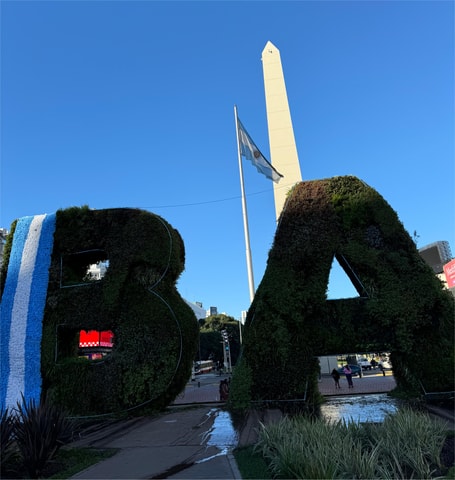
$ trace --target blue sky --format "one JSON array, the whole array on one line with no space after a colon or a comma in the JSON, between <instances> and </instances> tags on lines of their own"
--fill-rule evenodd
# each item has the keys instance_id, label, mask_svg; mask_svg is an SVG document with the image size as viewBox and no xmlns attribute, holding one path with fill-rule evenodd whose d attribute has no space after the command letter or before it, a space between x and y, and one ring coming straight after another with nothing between
<instances>
[{"instance_id":1,"label":"blue sky","mask_svg":"<svg viewBox=\"0 0 455 480\"><path fill-rule=\"evenodd\" d=\"M355 175L377 190L391 205L410 234L417 232L419 246L446 239L455 250L454 182L454 2L444 1L299 1L183 1L179 2L127 1L1 1L1 227L8 229L13 219L86 204L92 208L139 207L163 216L183 237L186 249L186 269L177 283L181 295L189 301L199 301L237 318L249 307L249 298L234 117L234 104L246 129L266 157L269 152L261 54L268 40L280 50L303 179L310 180L342 175ZM244 171L255 284L260 284L275 231L273 184L246 161ZM330 286L331 296L349 296L342 280L335 277Z\"/></svg>"}]
</instances>

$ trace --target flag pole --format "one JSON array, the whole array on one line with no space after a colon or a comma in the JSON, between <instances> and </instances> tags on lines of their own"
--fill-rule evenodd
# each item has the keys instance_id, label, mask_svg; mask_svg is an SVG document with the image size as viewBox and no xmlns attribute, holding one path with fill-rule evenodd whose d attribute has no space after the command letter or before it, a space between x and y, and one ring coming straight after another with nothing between
<instances>
[{"instance_id":1,"label":"flag pole","mask_svg":"<svg viewBox=\"0 0 455 480\"><path fill-rule=\"evenodd\" d=\"M242 162L240 149L239 134L238 123L237 108L234 104L234 109L237 141L238 157L241 191L242 206L243 218L245 241L246 249L246 259L248 276L248 280L250 299L252 303L255 293L251 252L250 246L248 222L246 201L244 185L243 172Z\"/></svg>"}]
</instances>

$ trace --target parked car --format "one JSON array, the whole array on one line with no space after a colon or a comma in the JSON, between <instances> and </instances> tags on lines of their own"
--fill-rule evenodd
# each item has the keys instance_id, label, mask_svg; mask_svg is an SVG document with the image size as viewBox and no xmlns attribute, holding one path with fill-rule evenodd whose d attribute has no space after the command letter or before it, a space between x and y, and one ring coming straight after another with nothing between
<instances>
[{"instance_id":1,"label":"parked car","mask_svg":"<svg viewBox=\"0 0 455 480\"><path fill-rule=\"evenodd\" d=\"M352 375L355 376L360 375L361 371L361 367L360 367L357 365L348 364L352 372ZM344 370L343 372L344 367L345 366L338 368L338 372L342 375L344 375Z\"/></svg>"},{"instance_id":2,"label":"parked car","mask_svg":"<svg viewBox=\"0 0 455 480\"><path fill-rule=\"evenodd\" d=\"M366 370L370 370L372 369L372 365L370 361L365 357L363 357L358 359L358 364L362 369Z\"/></svg>"}]
</instances>

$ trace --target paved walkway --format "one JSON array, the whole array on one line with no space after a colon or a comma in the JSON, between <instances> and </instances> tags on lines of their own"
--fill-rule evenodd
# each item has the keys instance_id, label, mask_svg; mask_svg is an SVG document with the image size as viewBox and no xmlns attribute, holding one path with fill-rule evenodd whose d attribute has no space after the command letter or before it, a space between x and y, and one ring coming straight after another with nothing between
<instances>
[{"instance_id":1,"label":"paved walkway","mask_svg":"<svg viewBox=\"0 0 455 480\"><path fill-rule=\"evenodd\" d=\"M349 390L346 378L342 375L340 379L341 390L335 388L334 380L329 376L322 376L322 377L319 383L319 391L323 396L342 395L352 395L378 393L385 393L391 391L396 387L396 383L392 373L386 371L386 377L381 372L375 373L369 373L360 377L353 377L353 382L354 388L350 389Z\"/></svg>"},{"instance_id":2,"label":"paved walkway","mask_svg":"<svg viewBox=\"0 0 455 480\"><path fill-rule=\"evenodd\" d=\"M115 455L75 475L73 479L205 479L242 479L231 451L236 447L253 444L257 437L257 429L259 422L266 424L278 421L282 413L278 410L270 410L259 412L252 412L245 420L243 425L237 425L235 432L229 415L223 408L223 403L219 402L218 393L219 377L215 376L208 380L208 384L198 386L198 382L190 382L185 391L165 413L154 418L146 417L115 421L104 428L71 444L70 447L111 448L120 449ZM345 394L383 393L395 388L395 380L389 372L384 378L382 374L365 376L361 378L353 377L354 389L348 389L346 379L341 379L341 390L335 389L333 379L329 376L323 376L319 383L320 392L325 396Z\"/></svg>"},{"instance_id":3,"label":"paved walkway","mask_svg":"<svg viewBox=\"0 0 455 480\"><path fill-rule=\"evenodd\" d=\"M369 373L361 378L357 377L353 377L354 389L348 389L348 385L344 376L341 377L340 382L341 390L335 389L334 381L330 375L323 375L318 383L320 393L325 396L350 394L383 393L388 392L395 388L396 384L395 380L391 372L386 372L386 376L384 376L380 372L376 373ZM175 400L174 405L180 405L198 403L210 403L219 401L218 385L221 377L212 374L210 383L202 384L198 381L190 382L183 393Z\"/></svg>"},{"instance_id":4,"label":"paved walkway","mask_svg":"<svg viewBox=\"0 0 455 480\"><path fill-rule=\"evenodd\" d=\"M236 463L231 452L238 440L227 435L225 439L213 438L215 423L223 420L220 409L207 406L195 407L197 408L174 409L155 418L144 417L125 422L115 423L98 432L70 445L70 447L86 447L104 449L120 449L114 456L90 467L70 478L77 479L178 479L241 479Z\"/></svg>"}]
</instances>

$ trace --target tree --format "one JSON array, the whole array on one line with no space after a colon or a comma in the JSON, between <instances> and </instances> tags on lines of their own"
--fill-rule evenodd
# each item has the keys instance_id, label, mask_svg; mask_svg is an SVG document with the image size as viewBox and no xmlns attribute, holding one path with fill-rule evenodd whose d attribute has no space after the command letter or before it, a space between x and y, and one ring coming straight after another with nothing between
<instances>
[{"instance_id":1,"label":"tree","mask_svg":"<svg viewBox=\"0 0 455 480\"><path fill-rule=\"evenodd\" d=\"M240 353L240 337L239 322L232 317L222 314L218 314L207 317L204 321L200 321L200 346L196 360L214 359L215 363L219 362L223 363L224 357L222 336L220 331L226 330L229 340L229 346L231 354L231 359L232 365L235 365Z\"/></svg>"}]
</instances>

